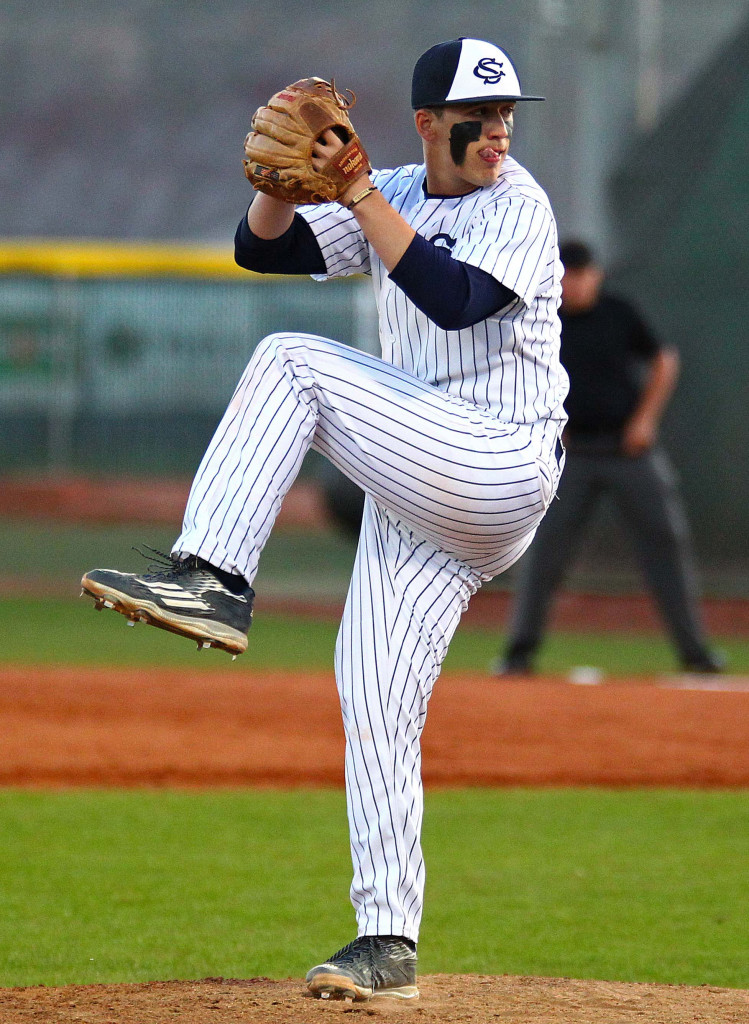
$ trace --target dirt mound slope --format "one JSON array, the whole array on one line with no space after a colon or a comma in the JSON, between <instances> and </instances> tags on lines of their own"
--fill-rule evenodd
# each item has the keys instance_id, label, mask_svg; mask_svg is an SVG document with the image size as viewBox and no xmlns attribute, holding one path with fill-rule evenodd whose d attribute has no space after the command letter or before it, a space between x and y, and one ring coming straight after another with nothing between
<instances>
[{"instance_id":1,"label":"dirt mound slope","mask_svg":"<svg viewBox=\"0 0 749 1024\"><path fill-rule=\"evenodd\" d=\"M260 1024L321 1024L325 1022L364 1020L426 1024L457 1022L524 1024L615 1024L631 1020L643 1024L744 1024L749 1018L749 991L706 986L696 987L523 977L466 975L433 975L420 978L421 998L408 1001L377 999L364 1003L318 1001L307 997L300 979L273 981L263 978L245 980L211 979L124 985L105 985L0 989L0 1018L4 1024L159 1024L180 1019L195 1024L236 1024L239 1020Z\"/></svg>"}]
</instances>

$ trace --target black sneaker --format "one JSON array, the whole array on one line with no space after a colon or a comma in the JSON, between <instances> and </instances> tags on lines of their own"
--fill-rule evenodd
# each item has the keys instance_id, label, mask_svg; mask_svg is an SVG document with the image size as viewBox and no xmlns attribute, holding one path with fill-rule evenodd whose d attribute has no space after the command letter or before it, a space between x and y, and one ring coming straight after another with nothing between
<instances>
[{"instance_id":1,"label":"black sneaker","mask_svg":"<svg viewBox=\"0 0 749 1024\"><path fill-rule=\"evenodd\" d=\"M520 675L525 676L532 675L534 671L532 660L529 655L521 654L510 654L503 657L496 658L490 665L490 673L494 676L499 677Z\"/></svg>"},{"instance_id":2,"label":"black sneaker","mask_svg":"<svg viewBox=\"0 0 749 1024\"><path fill-rule=\"evenodd\" d=\"M95 569L85 574L81 581L82 593L95 598L97 611L108 607L128 617L132 624L140 621L195 640L200 648L214 646L237 656L247 649L247 634L251 625L254 590L238 575L235 588L230 589L218 576L227 576L197 556L189 556L183 560L162 555L163 567L140 575L104 569Z\"/></svg>"},{"instance_id":3,"label":"black sneaker","mask_svg":"<svg viewBox=\"0 0 749 1024\"><path fill-rule=\"evenodd\" d=\"M708 650L701 654L692 658L686 658L682 660L681 666L683 672L696 674L718 674L725 671L727 663L727 659L721 652Z\"/></svg>"},{"instance_id":4,"label":"black sneaker","mask_svg":"<svg viewBox=\"0 0 749 1024\"><path fill-rule=\"evenodd\" d=\"M417 955L414 946L403 938L392 936L361 936L334 954L328 961L312 968L305 977L311 995L321 998L367 1000L375 996L385 996L405 999L418 997L419 993L416 984Z\"/></svg>"}]
</instances>

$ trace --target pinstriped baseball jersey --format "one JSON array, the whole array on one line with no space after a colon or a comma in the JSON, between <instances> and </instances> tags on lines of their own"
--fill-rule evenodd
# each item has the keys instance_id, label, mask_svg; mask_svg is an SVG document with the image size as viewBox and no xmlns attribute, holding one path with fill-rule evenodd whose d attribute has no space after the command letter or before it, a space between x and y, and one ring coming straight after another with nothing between
<instances>
[{"instance_id":1,"label":"pinstriped baseball jersey","mask_svg":"<svg viewBox=\"0 0 749 1024\"><path fill-rule=\"evenodd\" d=\"M512 306L468 329L443 331L419 309L391 279L351 213L335 204L299 208L315 233L326 262L328 278L360 272L372 274L383 357L425 381L492 412L501 422L532 423L544 419L566 419L562 404L569 388L566 374L559 360L560 322L557 314L561 293L561 265L558 259L556 223L546 194L522 166L507 155L497 184L459 197L431 197L425 193L425 170L422 164L375 172L372 179L398 213L423 237L450 250L453 257L489 273L520 297Z\"/></svg>"}]
</instances>

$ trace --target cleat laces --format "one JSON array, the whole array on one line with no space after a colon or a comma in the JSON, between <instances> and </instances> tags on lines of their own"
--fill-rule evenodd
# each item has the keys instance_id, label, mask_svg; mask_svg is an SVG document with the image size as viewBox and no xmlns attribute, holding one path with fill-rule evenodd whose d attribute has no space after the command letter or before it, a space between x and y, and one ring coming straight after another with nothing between
<instances>
[{"instance_id":1,"label":"cleat laces","mask_svg":"<svg viewBox=\"0 0 749 1024\"><path fill-rule=\"evenodd\" d=\"M161 577L177 576L203 569L197 556L191 555L184 559L179 559L171 555L147 545L140 547L134 545L132 549L148 561L146 573L150 575L157 575Z\"/></svg>"}]
</instances>

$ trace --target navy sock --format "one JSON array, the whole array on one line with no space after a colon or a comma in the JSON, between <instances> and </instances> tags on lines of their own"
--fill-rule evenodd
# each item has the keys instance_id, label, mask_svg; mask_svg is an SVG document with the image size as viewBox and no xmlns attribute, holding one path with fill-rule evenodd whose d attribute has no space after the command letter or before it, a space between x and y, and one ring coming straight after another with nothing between
<instances>
[{"instance_id":1,"label":"navy sock","mask_svg":"<svg viewBox=\"0 0 749 1024\"><path fill-rule=\"evenodd\" d=\"M233 594L240 594L246 590L248 585L243 576L221 569L198 557L197 562L200 568L207 569Z\"/></svg>"}]
</instances>

